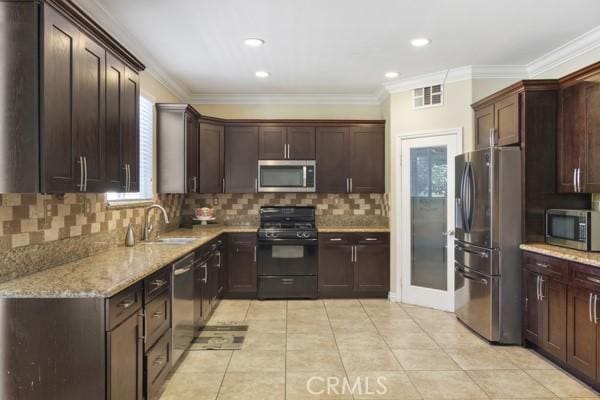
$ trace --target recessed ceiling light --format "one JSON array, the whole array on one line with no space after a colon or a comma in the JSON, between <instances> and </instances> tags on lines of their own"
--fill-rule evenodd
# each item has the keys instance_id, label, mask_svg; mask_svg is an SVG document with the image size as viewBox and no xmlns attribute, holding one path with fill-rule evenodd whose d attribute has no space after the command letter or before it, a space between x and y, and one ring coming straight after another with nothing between
<instances>
[{"instance_id":1,"label":"recessed ceiling light","mask_svg":"<svg viewBox=\"0 0 600 400\"><path fill-rule=\"evenodd\" d=\"M254 47L258 47L264 44L265 43L263 39L257 38L246 38L244 42L247 46Z\"/></svg>"},{"instance_id":2,"label":"recessed ceiling light","mask_svg":"<svg viewBox=\"0 0 600 400\"><path fill-rule=\"evenodd\" d=\"M411 45L415 47L422 47L428 45L431 41L430 39L426 38L416 38L411 40Z\"/></svg>"},{"instance_id":3,"label":"recessed ceiling light","mask_svg":"<svg viewBox=\"0 0 600 400\"><path fill-rule=\"evenodd\" d=\"M385 77L391 79L396 78L400 75L399 74L398 72L387 72L386 74L385 72Z\"/></svg>"},{"instance_id":4,"label":"recessed ceiling light","mask_svg":"<svg viewBox=\"0 0 600 400\"><path fill-rule=\"evenodd\" d=\"M270 76L270 73L266 71L258 71L255 73L256 77L262 78L266 78Z\"/></svg>"}]
</instances>

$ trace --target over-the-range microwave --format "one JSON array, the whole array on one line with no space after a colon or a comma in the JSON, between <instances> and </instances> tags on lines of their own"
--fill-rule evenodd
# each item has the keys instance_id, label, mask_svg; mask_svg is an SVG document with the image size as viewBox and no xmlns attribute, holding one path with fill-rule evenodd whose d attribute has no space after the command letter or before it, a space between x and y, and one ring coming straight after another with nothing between
<instances>
[{"instance_id":1,"label":"over-the-range microwave","mask_svg":"<svg viewBox=\"0 0 600 400\"><path fill-rule=\"evenodd\" d=\"M550 209L546 210L546 242L550 244L561 246L584 251L600 251L600 212L591 210Z\"/></svg>"},{"instance_id":2,"label":"over-the-range microwave","mask_svg":"<svg viewBox=\"0 0 600 400\"><path fill-rule=\"evenodd\" d=\"M259 160L258 165L258 192L316 192L316 161L312 160Z\"/></svg>"}]
</instances>

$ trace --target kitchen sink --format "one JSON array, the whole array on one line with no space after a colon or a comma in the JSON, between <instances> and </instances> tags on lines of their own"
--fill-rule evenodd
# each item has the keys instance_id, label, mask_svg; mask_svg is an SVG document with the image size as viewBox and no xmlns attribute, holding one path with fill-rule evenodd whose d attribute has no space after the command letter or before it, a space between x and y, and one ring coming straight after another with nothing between
<instances>
[{"instance_id":1,"label":"kitchen sink","mask_svg":"<svg viewBox=\"0 0 600 400\"><path fill-rule=\"evenodd\" d=\"M199 238L189 237L170 237L166 238L160 238L155 240L143 242L141 242L145 244L164 245L184 245L189 244L197 240Z\"/></svg>"}]
</instances>

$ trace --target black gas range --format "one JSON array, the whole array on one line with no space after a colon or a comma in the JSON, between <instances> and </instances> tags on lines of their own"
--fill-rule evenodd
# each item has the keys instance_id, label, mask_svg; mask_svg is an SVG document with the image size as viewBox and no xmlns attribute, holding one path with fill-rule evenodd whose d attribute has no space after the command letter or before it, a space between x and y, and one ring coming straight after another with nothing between
<instances>
[{"instance_id":1,"label":"black gas range","mask_svg":"<svg viewBox=\"0 0 600 400\"><path fill-rule=\"evenodd\" d=\"M315 223L315 208L308 206L266 206L260 208L260 227L258 231L258 250L257 254L258 272L258 298L265 299L317 298L318 294L317 284L318 260L318 238Z\"/></svg>"}]
</instances>

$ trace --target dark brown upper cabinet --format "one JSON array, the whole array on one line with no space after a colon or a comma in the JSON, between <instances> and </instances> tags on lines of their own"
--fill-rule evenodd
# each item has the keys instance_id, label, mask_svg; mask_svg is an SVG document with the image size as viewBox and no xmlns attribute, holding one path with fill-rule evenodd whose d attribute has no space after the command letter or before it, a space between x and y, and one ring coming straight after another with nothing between
<instances>
[{"instance_id":1,"label":"dark brown upper cabinet","mask_svg":"<svg viewBox=\"0 0 600 400\"><path fill-rule=\"evenodd\" d=\"M205 122L200 121L199 149L199 193L221 193L225 191L225 142L224 125L221 123Z\"/></svg>"},{"instance_id":2,"label":"dark brown upper cabinet","mask_svg":"<svg viewBox=\"0 0 600 400\"><path fill-rule=\"evenodd\" d=\"M317 192L324 193L345 193L349 192L349 160L348 156L349 152L349 127L318 127L316 135L316 161L317 165L316 182Z\"/></svg>"},{"instance_id":3,"label":"dark brown upper cabinet","mask_svg":"<svg viewBox=\"0 0 600 400\"><path fill-rule=\"evenodd\" d=\"M131 192L135 192L139 191L140 185L139 178L140 180L139 158L140 152L139 117L139 102L140 92L139 75L129 67L125 66L125 78L123 91L122 118L121 122L122 126L122 140L121 159L122 157L121 169L127 173L123 180L125 188L120 191Z\"/></svg>"},{"instance_id":4,"label":"dark brown upper cabinet","mask_svg":"<svg viewBox=\"0 0 600 400\"><path fill-rule=\"evenodd\" d=\"M559 105L558 162L559 167L558 182L558 190L563 193L595 193L600 191L600 63L596 63L560 80Z\"/></svg>"},{"instance_id":5,"label":"dark brown upper cabinet","mask_svg":"<svg viewBox=\"0 0 600 400\"><path fill-rule=\"evenodd\" d=\"M259 159L264 160L281 160L285 159L298 160L311 160L315 159L315 127L294 126L290 127L270 126L266 126L259 129Z\"/></svg>"},{"instance_id":6,"label":"dark brown upper cabinet","mask_svg":"<svg viewBox=\"0 0 600 400\"><path fill-rule=\"evenodd\" d=\"M95 192L137 190L136 184L125 183L124 162L129 164L127 176L138 182L138 93L138 71L143 70L143 65L72 2L59 0L44 2L0 2L0 22L3 27L0 37L0 50L8 56L0 58L0 82L8 97L4 99L9 112L0 115L0 140L9 145L1 147L0 159L9 161L0 173L0 192L42 192L46 193ZM135 156L123 161L123 135L129 135L135 143ZM135 83L134 94L128 92L127 77ZM15 75L25 79L14 79ZM33 51L19 51L25 48Z\"/></svg>"},{"instance_id":7,"label":"dark brown upper cabinet","mask_svg":"<svg viewBox=\"0 0 600 400\"><path fill-rule=\"evenodd\" d=\"M198 159L199 147L199 125L198 120L200 116L191 106L184 104L161 103L156 105L157 113L158 165L158 193L194 193L199 191L199 163Z\"/></svg>"},{"instance_id":8,"label":"dark brown upper cabinet","mask_svg":"<svg viewBox=\"0 0 600 400\"><path fill-rule=\"evenodd\" d=\"M500 146L514 145L519 143L519 95L515 92L498 98L493 103L475 107L475 148L480 149L489 147L493 144Z\"/></svg>"},{"instance_id":9,"label":"dark brown upper cabinet","mask_svg":"<svg viewBox=\"0 0 600 400\"><path fill-rule=\"evenodd\" d=\"M259 142L259 128L256 126L227 126L225 130L225 187L227 193L250 193L257 192L258 188L258 178L257 174L258 170Z\"/></svg>"}]
</instances>

